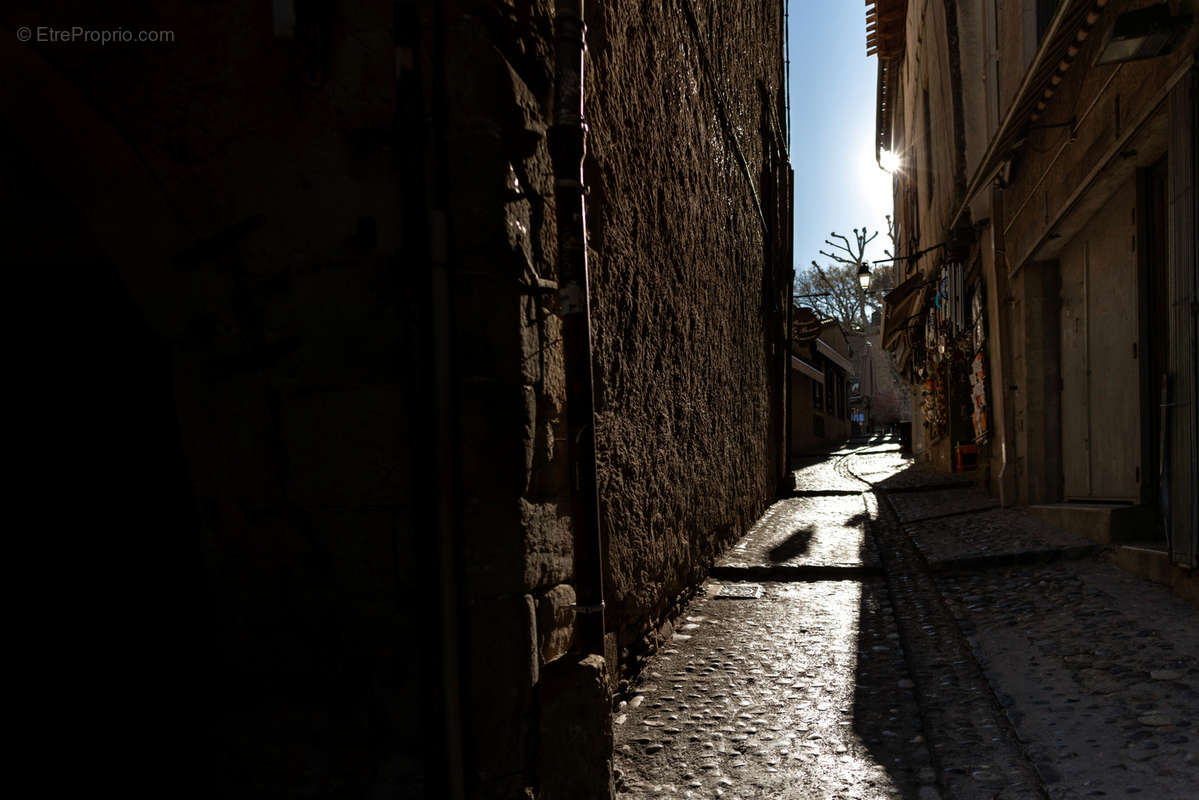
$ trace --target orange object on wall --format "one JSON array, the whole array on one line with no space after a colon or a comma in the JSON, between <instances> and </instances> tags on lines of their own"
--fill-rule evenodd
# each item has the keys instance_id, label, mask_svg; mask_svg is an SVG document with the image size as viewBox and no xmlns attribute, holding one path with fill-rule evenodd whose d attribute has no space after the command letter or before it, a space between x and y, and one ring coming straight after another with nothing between
<instances>
[{"instance_id":1,"label":"orange object on wall","mask_svg":"<svg viewBox=\"0 0 1199 800\"><path fill-rule=\"evenodd\" d=\"M972 444L958 445L955 449L956 463L955 467L956 471L965 471L977 469L977 446Z\"/></svg>"}]
</instances>

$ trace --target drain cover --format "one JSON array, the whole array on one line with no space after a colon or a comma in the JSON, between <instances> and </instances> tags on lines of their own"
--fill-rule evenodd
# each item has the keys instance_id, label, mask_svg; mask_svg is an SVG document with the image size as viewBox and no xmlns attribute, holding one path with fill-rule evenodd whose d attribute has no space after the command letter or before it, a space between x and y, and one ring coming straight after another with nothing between
<instances>
[{"instance_id":1,"label":"drain cover","mask_svg":"<svg viewBox=\"0 0 1199 800\"><path fill-rule=\"evenodd\" d=\"M735 599L755 599L759 598L762 592L762 588L760 584L747 583L732 583L722 585L717 595L718 598Z\"/></svg>"}]
</instances>

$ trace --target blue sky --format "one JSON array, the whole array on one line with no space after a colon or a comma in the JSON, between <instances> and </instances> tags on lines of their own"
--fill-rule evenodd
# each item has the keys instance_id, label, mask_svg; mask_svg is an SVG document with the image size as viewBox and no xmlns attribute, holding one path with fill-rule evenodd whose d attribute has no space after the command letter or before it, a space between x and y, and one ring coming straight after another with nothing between
<instances>
[{"instance_id":1,"label":"blue sky","mask_svg":"<svg viewBox=\"0 0 1199 800\"><path fill-rule=\"evenodd\" d=\"M878 168L874 156L876 57L866 57L865 6L859 2L789 0L791 161L795 174L795 205L794 250L797 273L814 259L826 263L819 250L831 250L823 242L833 230L852 238L852 228L866 225L872 230L883 230L867 251L871 258L885 258L885 215L890 213L890 176Z\"/></svg>"}]
</instances>

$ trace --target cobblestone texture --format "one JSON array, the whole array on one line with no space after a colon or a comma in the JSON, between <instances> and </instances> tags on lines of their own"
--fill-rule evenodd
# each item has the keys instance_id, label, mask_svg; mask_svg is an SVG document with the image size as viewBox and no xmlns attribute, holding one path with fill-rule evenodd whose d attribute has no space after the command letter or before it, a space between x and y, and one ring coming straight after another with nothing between
<instances>
[{"instance_id":1,"label":"cobblestone texture","mask_svg":"<svg viewBox=\"0 0 1199 800\"><path fill-rule=\"evenodd\" d=\"M912 458L897 451L885 452L864 452L852 455L853 476L864 482L874 484L884 480L892 480L896 474L903 470L912 469L922 473L919 467L912 467L915 463Z\"/></svg>"},{"instance_id":2,"label":"cobblestone texture","mask_svg":"<svg viewBox=\"0 0 1199 800\"><path fill-rule=\"evenodd\" d=\"M918 689L919 702L942 787L949 796L961 800L1002 800L1045 797L1038 776L1022 751L946 605L939 595L933 578L913 544L887 508L880 509L875 495L867 494L866 501L869 513L868 530L878 537L897 620Z\"/></svg>"},{"instance_id":3,"label":"cobblestone texture","mask_svg":"<svg viewBox=\"0 0 1199 800\"><path fill-rule=\"evenodd\" d=\"M847 513L847 507L858 501L856 497L802 497L780 501L771 506L745 537L717 562L718 566L729 568L743 567L842 567L863 566L878 567L880 562L872 540L866 539L863 515Z\"/></svg>"},{"instance_id":4,"label":"cobblestone texture","mask_svg":"<svg viewBox=\"0 0 1199 800\"><path fill-rule=\"evenodd\" d=\"M960 487L973 485L971 481L958 475L939 472L929 465L898 454L875 455L857 455L852 460L854 473L873 484L875 488L893 492L901 492L913 490L923 490L939 487Z\"/></svg>"},{"instance_id":5,"label":"cobblestone texture","mask_svg":"<svg viewBox=\"0 0 1199 800\"><path fill-rule=\"evenodd\" d=\"M897 798L914 796L928 755L919 730L919 718L890 609L881 582L834 581L796 584L765 583L760 598L737 600L715 597L720 585L712 581L690 609L674 642L651 661L630 699L617 710L615 721L619 797L657 796L755 798Z\"/></svg>"},{"instance_id":6,"label":"cobblestone texture","mask_svg":"<svg viewBox=\"0 0 1199 800\"><path fill-rule=\"evenodd\" d=\"M1094 542L1084 537L1055 528L1017 509L994 508L983 512L907 524L904 529L926 560L934 567L965 566L969 563L984 563L1008 556L1015 558L1028 555L1047 556L1060 553L1077 557L1095 551Z\"/></svg>"},{"instance_id":7,"label":"cobblestone texture","mask_svg":"<svg viewBox=\"0 0 1199 800\"><path fill-rule=\"evenodd\" d=\"M777 502L717 567L723 577L775 564L813 568L881 563L886 579L751 583L710 580L676 626L673 640L650 661L615 716L620 797L893 798L988 800L1141 796L1171 800L1194 797L1199 783L1199 610L1093 556L1094 543L1047 525L1015 509L995 509L993 500L960 479L932 474L895 452L890 442L875 442L796 469L795 497Z\"/></svg>"},{"instance_id":8,"label":"cobblestone texture","mask_svg":"<svg viewBox=\"0 0 1199 800\"><path fill-rule=\"evenodd\" d=\"M869 487L861 480L836 469L837 456L826 458L810 458L799 460L797 468L792 471L792 492L850 492L859 493Z\"/></svg>"},{"instance_id":9,"label":"cobblestone texture","mask_svg":"<svg viewBox=\"0 0 1199 800\"><path fill-rule=\"evenodd\" d=\"M1109 564L1090 561L941 577L939 585L1014 726L1038 768L1051 797L1065 799L1093 796L1139 796L1175 800L1196 797L1199 777L1199 612L1162 589L1131 577Z\"/></svg>"},{"instance_id":10,"label":"cobblestone texture","mask_svg":"<svg viewBox=\"0 0 1199 800\"><path fill-rule=\"evenodd\" d=\"M928 491L890 494L889 498L892 506L902 522L907 523L994 508L998 506L998 500L981 489L971 488L936 489Z\"/></svg>"}]
</instances>

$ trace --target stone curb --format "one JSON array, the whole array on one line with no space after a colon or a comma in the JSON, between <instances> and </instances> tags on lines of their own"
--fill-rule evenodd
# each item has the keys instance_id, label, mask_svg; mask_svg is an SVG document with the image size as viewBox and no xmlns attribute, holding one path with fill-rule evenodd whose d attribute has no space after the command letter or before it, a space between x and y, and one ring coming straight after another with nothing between
<instances>
[{"instance_id":1,"label":"stone curb","mask_svg":"<svg viewBox=\"0 0 1199 800\"><path fill-rule=\"evenodd\" d=\"M996 797L1044 800L1049 795L1038 771L1025 751L995 692L934 580L930 563L904 528L885 491L871 484L872 490L862 494L868 512L867 533L873 537L883 566L908 668L916 683L916 697L943 796L966 800L989 800ZM864 481L850 469L848 456L838 464L841 470ZM989 766L975 768L982 760Z\"/></svg>"},{"instance_id":2,"label":"stone curb","mask_svg":"<svg viewBox=\"0 0 1199 800\"><path fill-rule=\"evenodd\" d=\"M962 800L992 798L1005 789L1004 797L1046 798L1046 790L968 643L936 585L926 559L894 519L894 510L875 493L877 519L869 524L887 568L887 579L911 674L916 679L916 695L944 795ZM978 770L973 767L981 761L994 767Z\"/></svg>"},{"instance_id":3,"label":"stone curb","mask_svg":"<svg viewBox=\"0 0 1199 800\"><path fill-rule=\"evenodd\" d=\"M866 577L878 577L884 574L882 566L872 565L725 565L712 567L708 574L714 579L738 582L774 581L779 582L805 582L847 580L854 580Z\"/></svg>"},{"instance_id":4,"label":"stone curb","mask_svg":"<svg viewBox=\"0 0 1199 800\"><path fill-rule=\"evenodd\" d=\"M966 509L963 510L907 519L899 517L901 524L908 525L950 518L982 513L993 510L1000 507L997 505ZM888 506L894 513L894 507L888 500ZM875 490L880 491L884 492L887 490Z\"/></svg>"},{"instance_id":5,"label":"stone curb","mask_svg":"<svg viewBox=\"0 0 1199 800\"><path fill-rule=\"evenodd\" d=\"M832 497L857 496L861 494L863 490L788 490L780 495L779 500L814 497Z\"/></svg>"},{"instance_id":6,"label":"stone curb","mask_svg":"<svg viewBox=\"0 0 1199 800\"><path fill-rule=\"evenodd\" d=\"M1047 564L1062 560L1076 560L1086 558L1098 552L1101 548L1097 545L1072 546L955 558L927 562L930 570L937 574L960 571L970 571L1028 565Z\"/></svg>"},{"instance_id":7,"label":"stone curb","mask_svg":"<svg viewBox=\"0 0 1199 800\"><path fill-rule=\"evenodd\" d=\"M872 486L875 490L885 492L889 494L901 494L972 488L976 485L972 483L943 483L939 484L923 484L915 486L888 488L881 488L872 484Z\"/></svg>"}]
</instances>

